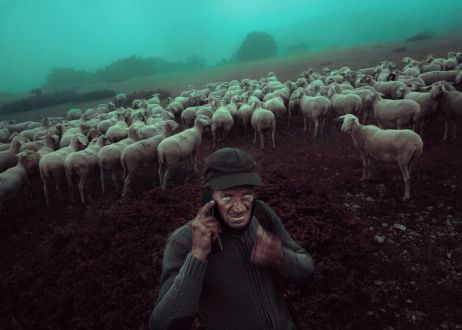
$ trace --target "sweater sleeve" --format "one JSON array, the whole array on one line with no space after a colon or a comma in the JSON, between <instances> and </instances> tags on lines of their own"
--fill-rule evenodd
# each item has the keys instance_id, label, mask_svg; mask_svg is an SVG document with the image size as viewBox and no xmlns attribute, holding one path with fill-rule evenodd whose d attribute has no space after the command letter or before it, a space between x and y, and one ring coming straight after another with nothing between
<instances>
[{"instance_id":1,"label":"sweater sleeve","mask_svg":"<svg viewBox=\"0 0 462 330\"><path fill-rule=\"evenodd\" d=\"M191 255L191 247L177 241L174 237L170 237L166 245L163 260L163 269L160 284L159 295L154 309L150 319L150 329L172 329L183 328L185 323L191 326L194 317L197 313L207 261L202 261Z\"/></svg>"},{"instance_id":2,"label":"sweater sleeve","mask_svg":"<svg viewBox=\"0 0 462 330\"><path fill-rule=\"evenodd\" d=\"M291 283L300 284L305 283L315 271L314 263L309 253L296 243L287 231L274 211L265 203L261 201L261 203L270 216L274 226L275 233L282 241L282 245L283 259L280 267L275 268L276 272L286 281Z\"/></svg>"}]
</instances>

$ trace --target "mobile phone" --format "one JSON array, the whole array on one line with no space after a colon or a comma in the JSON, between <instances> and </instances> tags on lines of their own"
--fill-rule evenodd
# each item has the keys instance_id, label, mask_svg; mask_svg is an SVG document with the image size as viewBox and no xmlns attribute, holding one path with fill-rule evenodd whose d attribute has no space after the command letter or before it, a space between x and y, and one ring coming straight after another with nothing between
<instances>
[{"instance_id":1,"label":"mobile phone","mask_svg":"<svg viewBox=\"0 0 462 330\"><path fill-rule=\"evenodd\" d=\"M223 249L220 237L218 234L217 236L211 243L211 253L214 254L221 252ZM219 218L218 208L217 210L216 203L212 208L208 210L206 216L212 216L216 218L218 222L220 220L216 217L218 216ZM204 204L212 200L212 193L214 193L210 190L208 190L204 192L203 199L203 204Z\"/></svg>"}]
</instances>

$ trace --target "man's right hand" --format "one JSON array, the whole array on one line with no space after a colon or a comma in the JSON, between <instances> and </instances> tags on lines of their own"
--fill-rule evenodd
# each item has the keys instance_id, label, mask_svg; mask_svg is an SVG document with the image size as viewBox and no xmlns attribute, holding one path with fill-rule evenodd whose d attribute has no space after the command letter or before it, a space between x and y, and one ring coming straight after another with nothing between
<instances>
[{"instance_id":1,"label":"man's right hand","mask_svg":"<svg viewBox=\"0 0 462 330\"><path fill-rule=\"evenodd\" d=\"M214 239L221 233L221 229L220 225L216 219L211 215L209 215L210 211L213 207L215 202L212 200L207 203L201 207L192 222L192 255L197 258L201 260L206 260L211 251L211 244Z\"/></svg>"}]
</instances>

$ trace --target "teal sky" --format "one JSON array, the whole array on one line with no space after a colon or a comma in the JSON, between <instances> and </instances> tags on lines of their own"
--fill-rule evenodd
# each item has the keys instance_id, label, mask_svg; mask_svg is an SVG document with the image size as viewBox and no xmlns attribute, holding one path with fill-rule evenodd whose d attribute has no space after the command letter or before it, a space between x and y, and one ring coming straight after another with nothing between
<instances>
[{"instance_id":1,"label":"teal sky","mask_svg":"<svg viewBox=\"0 0 462 330\"><path fill-rule=\"evenodd\" d=\"M44 83L49 69L54 66L75 68L93 71L121 58L136 55L147 57L162 57L172 61L181 61L194 54L201 56L211 64L232 56L247 33L257 30L272 34L281 50L291 43L307 42L311 49L338 47L363 43L404 39L420 31L446 32L451 28L461 24L462 0L423 1L409 0L370 1L364 0L275 0L172 0L161 2L154 0L0 0L0 91L12 92L27 91Z\"/></svg>"}]
</instances>

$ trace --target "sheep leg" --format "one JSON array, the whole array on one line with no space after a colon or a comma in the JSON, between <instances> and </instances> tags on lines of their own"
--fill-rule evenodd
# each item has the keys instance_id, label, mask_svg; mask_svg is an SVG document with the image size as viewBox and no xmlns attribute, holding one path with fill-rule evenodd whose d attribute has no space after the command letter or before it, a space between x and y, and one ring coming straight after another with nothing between
<instances>
[{"instance_id":1,"label":"sheep leg","mask_svg":"<svg viewBox=\"0 0 462 330\"><path fill-rule=\"evenodd\" d=\"M102 190L102 191L104 194L106 190L105 183L105 177L104 168L101 167L100 170L100 175Z\"/></svg>"},{"instance_id":2,"label":"sheep leg","mask_svg":"<svg viewBox=\"0 0 462 330\"><path fill-rule=\"evenodd\" d=\"M82 203L85 203L84 189L86 180L86 176L82 176L79 181L78 185L78 189L80 194L80 198Z\"/></svg>"},{"instance_id":3,"label":"sheep leg","mask_svg":"<svg viewBox=\"0 0 462 330\"><path fill-rule=\"evenodd\" d=\"M162 191L166 191L167 183L169 175L170 169L171 168L167 168L164 174L163 182Z\"/></svg>"},{"instance_id":4,"label":"sheep leg","mask_svg":"<svg viewBox=\"0 0 462 330\"><path fill-rule=\"evenodd\" d=\"M44 182L43 185L44 189L44 193L46 201L47 206L50 206L49 197L49 193L48 186L46 182Z\"/></svg>"},{"instance_id":5,"label":"sheep leg","mask_svg":"<svg viewBox=\"0 0 462 330\"><path fill-rule=\"evenodd\" d=\"M304 115L303 114L304 124L304 132L308 131L307 130L306 116Z\"/></svg>"},{"instance_id":6,"label":"sheep leg","mask_svg":"<svg viewBox=\"0 0 462 330\"><path fill-rule=\"evenodd\" d=\"M362 155L363 173L361 179L362 182L368 178L368 159L367 155Z\"/></svg>"},{"instance_id":7,"label":"sheep leg","mask_svg":"<svg viewBox=\"0 0 462 330\"><path fill-rule=\"evenodd\" d=\"M264 134L262 130L259 131L260 139L260 149L264 149Z\"/></svg>"},{"instance_id":8,"label":"sheep leg","mask_svg":"<svg viewBox=\"0 0 462 330\"><path fill-rule=\"evenodd\" d=\"M449 124L447 120L446 119L445 124L443 137L443 141L447 141L448 129Z\"/></svg>"},{"instance_id":9,"label":"sheep leg","mask_svg":"<svg viewBox=\"0 0 462 330\"><path fill-rule=\"evenodd\" d=\"M256 138L257 134L257 130L255 128L254 130L254 135L253 144L256 144L256 142L257 136Z\"/></svg>"},{"instance_id":10,"label":"sheep leg","mask_svg":"<svg viewBox=\"0 0 462 330\"><path fill-rule=\"evenodd\" d=\"M75 202L74 198L73 189L72 174L66 171L66 175L68 183L69 192L71 196L71 200L73 204Z\"/></svg>"},{"instance_id":11,"label":"sheep leg","mask_svg":"<svg viewBox=\"0 0 462 330\"><path fill-rule=\"evenodd\" d=\"M117 170L113 170L112 173L112 180L114 185L117 190L118 190L119 186L118 180L116 179L118 179Z\"/></svg>"},{"instance_id":12,"label":"sheep leg","mask_svg":"<svg viewBox=\"0 0 462 330\"><path fill-rule=\"evenodd\" d=\"M214 131L212 131L213 141L213 149L215 149L216 145L216 132Z\"/></svg>"},{"instance_id":13,"label":"sheep leg","mask_svg":"<svg viewBox=\"0 0 462 330\"><path fill-rule=\"evenodd\" d=\"M289 104L288 119L288 123L287 128L290 128L291 117L292 115L292 110Z\"/></svg>"},{"instance_id":14,"label":"sheep leg","mask_svg":"<svg viewBox=\"0 0 462 330\"><path fill-rule=\"evenodd\" d=\"M453 123L452 137L452 141L454 141L456 139L457 123Z\"/></svg>"},{"instance_id":15,"label":"sheep leg","mask_svg":"<svg viewBox=\"0 0 462 330\"><path fill-rule=\"evenodd\" d=\"M401 164L399 164L401 172L402 173L405 186L405 191L403 199L403 201L406 201L410 199L410 175L406 164L399 163Z\"/></svg>"},{"instance_id":16,"label":"sheep leg","mask_svg":"<svg viewBox=\"0 0 462 330\"><path fill-rule=\"evenodd\" d=\"M319 123L318 118L313 118L314 123L315 127L314 132L314 137L317 137L318 133Z\"/></svg>"},{"instance_id":17,"label":"sheep leg","mask_svg":"<svg viewBox=\"0 0 462 330\"><path fill-rule=\"evenodd\" d=\"M58 199L62 200L64 199L63 196L62 191L61 182L59 179L56 184L56 190L58 198Z\"/></svg>"},{"instance_id":18,"label":"sheep leg","mask_svg":"<svg viewBox=\"0 0 462 330\"><path fill-rule=\"evenodd\" d=\"M125 177L124 181L124 185L122 193L123 198L124 197L126 196L129 189L129 186L133 177L133 174L130 172L129 171Z\"/></svg>"},{"instance_id":19,"label":"sheep leg","mask_svg":"<svg viewBox=\"0 0 462 330\"><path fill-rule=\"evenodd\" d=\"M275 127L273 127L272 132L272 139L273 149L277 148L275 146Z\"/></svg>"},{"instance_id":20,"label":"sheep leg","mask_svg":"<svg viewBox=\"0 0 462 330\"><path fill-rule=\"evenodd\" d=\"M163 190L163 168L162 164L159 164L158 172L160 184L161 190Z\"/></svg>"}]
</instances>

